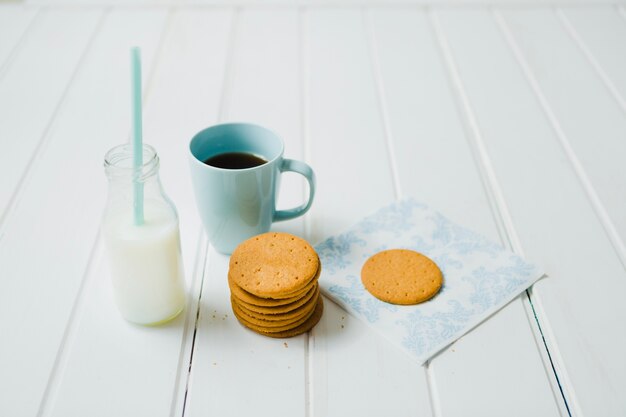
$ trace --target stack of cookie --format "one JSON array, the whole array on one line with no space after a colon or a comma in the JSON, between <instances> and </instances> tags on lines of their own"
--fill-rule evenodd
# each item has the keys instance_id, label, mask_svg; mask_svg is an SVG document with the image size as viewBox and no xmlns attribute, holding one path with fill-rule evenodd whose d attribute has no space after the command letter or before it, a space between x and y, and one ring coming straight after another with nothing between
<instances>
[{"instance_id":1,"label":"stack of cookie","mask_svg":"<svg viewBox=\"0 0 626 417\"><path fill-rule=\"evenodd\" d=\"M319 289L318 280L321 270L319 258L309 243L299 237L284 233L271 232L252 237L238 246L231 256L228 277L233 311L240 323L258 333L275 338L291 337L308 331L314 327L320 319L323 311L323 304Z\"/></svg>"}]
</instances>

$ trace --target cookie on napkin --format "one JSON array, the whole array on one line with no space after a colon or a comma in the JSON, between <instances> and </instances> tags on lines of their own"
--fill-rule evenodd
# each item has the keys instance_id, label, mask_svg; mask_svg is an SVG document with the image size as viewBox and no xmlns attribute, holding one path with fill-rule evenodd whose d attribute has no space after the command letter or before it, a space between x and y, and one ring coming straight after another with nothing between
<instances>
[{"instance_id":1,"label":"cookie on napkin","mask_svg":"<svg viewBox=\"0 0 626 417\"><path fill-rule=\"evenodd\" d=\"M376 253L367 260L361 269L361 279L364 286L372 295L381 300L392 304L411 305L423 302L433 297L441 288L443 281L442 273L434 261L424 255L414 251L405 249L392 249Z\"/></svg>"}]
</instances>

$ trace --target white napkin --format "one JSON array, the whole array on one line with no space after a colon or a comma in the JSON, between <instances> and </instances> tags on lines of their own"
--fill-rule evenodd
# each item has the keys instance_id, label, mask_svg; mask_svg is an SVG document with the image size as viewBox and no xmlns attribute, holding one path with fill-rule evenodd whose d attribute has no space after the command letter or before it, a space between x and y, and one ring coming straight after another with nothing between
<instances>
[{"instance_id":1,"label":"white napkin","mask_svg":"<svg viewBox=\"0 0 626 417\"><path fill-rule=\"evenodd\" d=\"M543 272L508 250L478 234L452 222L436 211L410 198L394 203L365 218L343 233L329 238L316 246L323 267L319 281L324 294L416 359L421 364L494 313L543 276ZM372 255L380 251L395 248L411 249L427 255L437 263L443 273L444 281L440 292L431 300L412 306L393 305L379 300L371 295L363 286L360 277L361 266Z\"/></svg>"}]
</instances>

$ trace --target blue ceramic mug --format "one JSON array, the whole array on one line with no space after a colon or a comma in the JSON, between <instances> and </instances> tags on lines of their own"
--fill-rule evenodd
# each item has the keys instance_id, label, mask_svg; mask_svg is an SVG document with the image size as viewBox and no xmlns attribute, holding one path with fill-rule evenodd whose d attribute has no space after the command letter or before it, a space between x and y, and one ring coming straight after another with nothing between
<instances>
[{"instance_id":1,"label":"blue ceramic mug","mask_svg":"<svg viewBox=\"0 0 626 417\"><path fill-rule=\"evenodd\" d=\"M291 219L302 215L308 211L313 201L315 190L315 176L311 167L304 162L283 158L284 144L280 137L271 131L258 125L243 123L228 123L210 127L197 133L190 142L190 157L191 175L198 209L210 242L218 252L230 254L238 244L252 236L269 231L272 222ZM306 178L309 185L309 196L307 201L299 207L286 210L276 210L276 202L281 173L287 171L297 172Z\"/></svg>"}]
</instances>

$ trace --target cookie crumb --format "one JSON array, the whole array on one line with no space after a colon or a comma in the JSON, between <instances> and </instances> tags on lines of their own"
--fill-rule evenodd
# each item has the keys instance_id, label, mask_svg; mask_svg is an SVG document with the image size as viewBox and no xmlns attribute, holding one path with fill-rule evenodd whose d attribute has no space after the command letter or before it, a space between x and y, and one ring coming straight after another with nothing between
<instances>
[{"instance_id":1,"label":"cookie crumb","mask_svg":"<svg viewBox=\"0 0 626 417\"><path fill-rule=\"evenodd\" d=\"M285 348L288 348L288 344L289 343L285 342L283 344Z\"/></svg>"}]
</instances>

